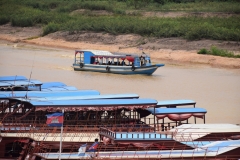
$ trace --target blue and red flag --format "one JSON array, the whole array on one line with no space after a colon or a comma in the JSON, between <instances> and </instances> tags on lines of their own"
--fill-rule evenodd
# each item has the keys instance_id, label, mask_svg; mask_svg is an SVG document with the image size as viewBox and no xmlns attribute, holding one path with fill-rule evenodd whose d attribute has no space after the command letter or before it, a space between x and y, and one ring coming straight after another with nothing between
<instances>
[{"instance_id":1,"label":"blue and red flag","mask_svg":"<svg viewBox=\"0 0 240 160\"><path fill-rule=\"evenodd\" d=\"M64 117L63 119L63 113L55 113L46 115L47 117L46 125L47 124L49 125L47 126L58 127L62 127L63 125L63 121Z\"/></svg>"}]
</instances>

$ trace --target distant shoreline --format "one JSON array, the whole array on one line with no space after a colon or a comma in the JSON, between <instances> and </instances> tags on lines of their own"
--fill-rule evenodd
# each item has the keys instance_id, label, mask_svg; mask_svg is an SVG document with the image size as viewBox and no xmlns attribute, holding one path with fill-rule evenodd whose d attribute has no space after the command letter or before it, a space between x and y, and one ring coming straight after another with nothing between
<instances>
[{"instance_id":1,"label":"distant shoreline","mask_svg":"<svg viewBox=\"0 0 240 160\"><path fill-rule=\"evenodd\" d=\"M12 27L9 25L0 25L0 39L15 43L25 43L43 46L56 47L56 48L79 49L107 50L113 52L136 53L141 53L139 47L143 48L146 53L150 54L153 60L158 62L165 61L169 61L172 63L182 63L201 64L208 65L219 68L236 69L240 69L240 58L230 58L208 55L200 55L196 52L201 48L206 48L213 45L218 45L234 51L239 54L240 50L240 46L235 42L221 42L209 40L193 41L189 42L185 40L177 38L172 38L149 40L143 38L137 35L112 35L100 33L96 33L86 32L78 34L72 35L67 34L62 32L53 33L43 37L40 36L42 31L41 27ZM143 44L139 44L138 40L147 41Z\"/></svg>"}]
</instances>

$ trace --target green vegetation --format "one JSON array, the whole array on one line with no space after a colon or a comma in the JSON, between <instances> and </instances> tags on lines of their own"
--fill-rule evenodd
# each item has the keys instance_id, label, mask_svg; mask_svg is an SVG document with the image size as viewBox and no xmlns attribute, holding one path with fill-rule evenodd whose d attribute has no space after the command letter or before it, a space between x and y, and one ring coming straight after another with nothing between
<instances>
[{"instance_id":1,"label":"green vegetation","mask_svg":"<svg viewBox=\"0 0 240 160\"><path fill-rule=\"evenodd\" d=\"M232 52L230 52L226 50L220 49L215 46L212 46L210 50L208 50L204 48L199 51L198 50L198 54L203 54L212 55L224 57L235 58L240 58L240 55L234 55L234 53Z\"/></svg>"},{"instance_id":2,"label":"green vegetation","mask_svg":"<svg viewBox=\"0 0 240 160\"><path fill-rule=\"evenodd\" d=\"M147 17L143 16L143 13L149 11L157 13L157 12L176 11L199 12L223 12L240 13L240 3L236 0L151 0L41 0L37 1L29 0L0 0L0 25L5 24L10 22L12 26L29 27L27 26L41 25L43 28L43 36L60 30L69 32L88 31L103 32L115 34L120 34L135 33L143 36L156 37L182 37L191 40L207 39L239 41L240 39L240 16L220 17L209 17L193 16L169 18L163 17ZM98 14L93 11L105 11L105 15Z\"/></svg>"}]
</instances>

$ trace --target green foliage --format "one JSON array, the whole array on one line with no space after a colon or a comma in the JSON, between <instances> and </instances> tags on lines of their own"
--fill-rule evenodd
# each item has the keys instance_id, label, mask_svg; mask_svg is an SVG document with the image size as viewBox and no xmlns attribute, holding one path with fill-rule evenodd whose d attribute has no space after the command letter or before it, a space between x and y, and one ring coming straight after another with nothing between
<instances>
[{"instance_id":1,"label":"green foliage","mask_svg":"<svg viewBox=\"0 0 240 160\"><path fill-rule=\"evenodd\" d=\"M8 16L0 16L0 25L1 25L5 24L9 22L9 20Z\"/></svg>"},{"instance_id":2,"label":"green foliage","mask_svg":"<svg viewBox=\"0 0 240 160\"><path fill-rule=\"evenodd\" d=\"M194 16L170 18L159 17L151 17L147 18L142 16L142 11L155 11L159 10L164 11L168 10L201 11L209 10L214 11L229 11L230 7L234 12L239 12L240 8L237 2L231 1L218 2L213 0L212 1L198 0L185 0L185 3L177 3L177 1L171 0L164 0L164 5L158 3L162 3L162 1L150 0L86 0L43 0L39 1L27 0L2 0L0 3L0 24L4 24L10 22L14 26L19 26L23 27L32 26L39 24L43 26L43 31L44 35L60 30L71 31L69 32L88 31L105 32L115 34L122 34L135 33L143 36L164 37L182 37L191 40L207 39L240 41L240 16L234 16L222 18L216 17L202 17ZM106 15L99 15L95 14L94 10L103 10L106 12L112 14ZM78 14L72 14L73 11L78 11L78 10L82 11Z\"/></svg>"},{"instance_id":3,"label":"green foliage","mask_svg":"<svg viewBox=\"0 0 240 160\"><path fill-rule=\"evenodd\" d=\"M58 24L51 22L43 28L43 36L48 34L51 33L58 31L60 28L59 24Z\"/></svg>"},{"instance_id":4,"label":"green foliage","mask_svg":"<svg viewBox=\"0 0 240 160\"><path fill-rule=\"evenodd\" d=\"M204 48L200 50L196 53L201 54L208 54L210 52L206 49Z\"/></svg>"},{"instance_id":5,"label":"green foliage","mask_svg":"<svg viewBox=\"0 0 240 160\"><path fill-rule=\"evenodd\" d=\"M234 55L234 53L226 50L220 49L215 46L212 46L210 50L208 50L204 48L198 51L197 53L199 54L203 54L212 55L224 57L235 58L240 58L240 55Z\"/></svg>"}]
</instances>

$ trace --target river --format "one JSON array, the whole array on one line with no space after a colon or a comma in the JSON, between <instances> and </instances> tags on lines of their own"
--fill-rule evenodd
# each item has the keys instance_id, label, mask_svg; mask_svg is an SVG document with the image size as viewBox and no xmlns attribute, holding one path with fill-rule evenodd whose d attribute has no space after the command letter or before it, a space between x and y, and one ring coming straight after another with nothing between
<instances>
[{"instance_id":1,"label":"river","mask_svg":"<svg viewBox=\"0 0 240 160\"><path fill-rule=\"evenodd\" d=\"M206 115L206 123L225 123L240 124L240 71L235 69L224 69L214 68L205 65L183 64L175 64L172 62L165 62L165 66L158 69L152 76L136 75L120 75L103 73L87 72L73 71L71 66L74 58L74 50L44 47L36 46L27 44L13 43L2 41L0 41L0 76L22 75L32 79L37 79L43 82L56 81L63 82L68 85L77 87L79 89L92 89L100 91L101 94L112 94L133 93L137 94L142 98L150 98L158 100L166 100L189 99L197 101L196 107L204 108L208 111Z\"/></svg>"}]
</instances>

